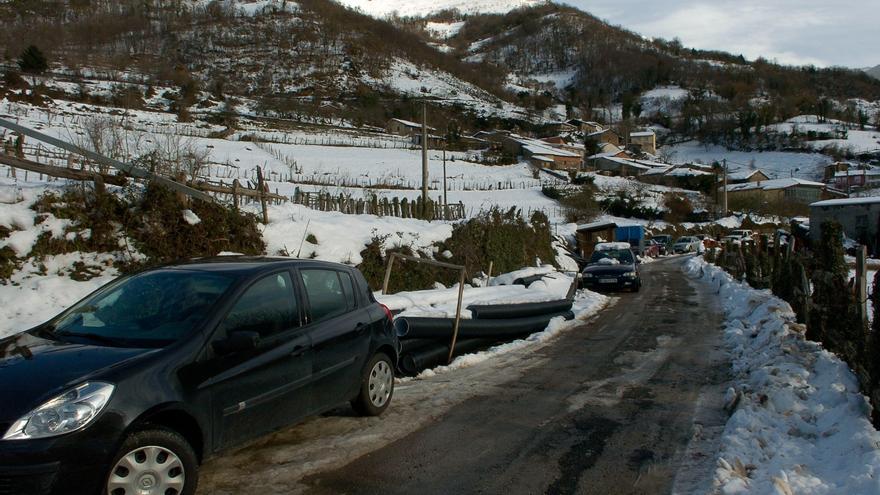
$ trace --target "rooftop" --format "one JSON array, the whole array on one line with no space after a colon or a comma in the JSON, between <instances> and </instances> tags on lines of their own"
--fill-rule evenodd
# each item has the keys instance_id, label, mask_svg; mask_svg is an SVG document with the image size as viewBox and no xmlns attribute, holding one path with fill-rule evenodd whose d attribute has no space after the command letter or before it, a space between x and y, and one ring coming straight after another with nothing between
<instances>
[{"instance_id":1,"label":"rooftop","mask_svg":"<svg viewBox=\"0 0 880 495\"><path fill-rule=\"evenodd\" d=\"M825 184L818 182L795 178L782 178L756 182L751 182L740 184L730 184L725 189L730 192L753 190L771 190L786 189L791 187L800 186L825 188Z\"/></svg>"},{"instance_id":2,"label":"rooftop","mask_svg":"<svg viewBox=\"0 0 880 495\"><path fill-rule=\"evenodd\" d=\"M819 207L842 206L847 206L862 205L880 203L880 197L863 197L861 198L850 198L826 200L810 204L810 207Z\"/></svg>"}]
</instances>

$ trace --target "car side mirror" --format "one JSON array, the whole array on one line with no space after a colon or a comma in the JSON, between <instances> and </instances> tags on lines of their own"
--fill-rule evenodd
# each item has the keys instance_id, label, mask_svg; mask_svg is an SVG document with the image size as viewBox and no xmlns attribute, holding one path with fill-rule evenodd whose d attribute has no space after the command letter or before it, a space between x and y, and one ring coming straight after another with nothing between
<instances>
[{"instance_id":1,"label":"car side mirror","mask_svg":"<svg viewBox=\"0 0 880 495\"><path fill-rule=\"evenodd\" d=\"M220 354L229 354L256 349L260 343L260 333L252 331L233 331L228 334L227 338L213 342L213 349Z\"/></svg>"}]
</instances>

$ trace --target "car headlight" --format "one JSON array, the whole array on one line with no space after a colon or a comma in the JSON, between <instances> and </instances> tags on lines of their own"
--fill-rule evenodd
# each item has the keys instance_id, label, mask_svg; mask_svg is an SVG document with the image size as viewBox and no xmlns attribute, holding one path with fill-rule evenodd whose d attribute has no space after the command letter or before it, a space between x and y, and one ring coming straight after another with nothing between
<instances>
[{"instance_id":1,"label":"car headlight","mask_svg":"<svg viewBox=\"0 0 880 495\"><path fill-rule=\"evenodd\" d=\"M582 274L583 278L593 278L594 276L594 274L590 273L584 273Z\"/></svg>"},{"instance_id":2,"label":"car headlight","mask_svg":"<svg viewBox=\"0 0 880 495\"><path fill-rule=\"evenodd\" d=\"M113 384L102 382L86 382L65 392L50 400L14 422L1 439L6 440L33 439L52 437L72 432L81 429L90 423L107 404L115 388Z\"/></svg>"},{"instance_id":3,"label":"car headlight","mask_svg":"<svg viewBox=\"0 0 880 495\"><path fill-rule=\"evenodd\" d=\"M631 272L627 272L623 273L623 276L627 278L635 278L637 277L637 273L633 271L629 271Z\"/></svg>"}]
</instances>

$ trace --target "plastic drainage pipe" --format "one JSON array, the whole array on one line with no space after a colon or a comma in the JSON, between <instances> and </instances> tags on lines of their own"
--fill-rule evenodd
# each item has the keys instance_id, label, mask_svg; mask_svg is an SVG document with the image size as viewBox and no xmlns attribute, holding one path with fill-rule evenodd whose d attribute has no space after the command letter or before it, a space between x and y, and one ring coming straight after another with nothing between
<instances>
[{"instance_id":1,"label":"plastic drainage pipe","mask_svg":"<svg viewBox=\"0 0 880 495\"><path fill-rule=\"evenodd\" d=\"M437 345L438 341L437 339L422 339L403 339L399 340L399 354L402 355L424 347L433 346Z\"/></svg>"},{"instance_id":2,"label":"plastic drainage pipe","mask_svg":"<svg viewBox=\"0 0 880 495\"><path fill-rule=\"evenodd\" d=\"M572 306L572 300L561 300L531 303L511 304L485 305L472 305L468 307L471 312L473 319L508 319L529 317L570 311Z\"/></svg>"},{"instance_id":3,"label":"plastic drainage pipe","mask_svg":"<svg viewBox=\"0 0 880 495\"><path fill-rule=\"evenodd\" d=\"M470 319L461 320L459 330L459 338L467 339L480 338L491 338L499 340L519 337L545 329L551 319L560 316L568 320L573 319L575 315L570 311L561 312L522 318L504 319L486 319L482 320ZM402 339L444 339L452 337L454 319L445 318L400 317L396 319L394 325L397 335Z\"/></svg>"},{"instance_id":4,"label":"plastic drainage pipe","mask_svg":"<svg viewBox=\"0 0 880 495\"><path fill-rule=\"evenodd\" d=\"M413 375L417 374L423 370L441 364L445 364L449 354L449 345L439 343L434 341L432 346L418 349L406 354L402 355L399 364L401 371L409 375ZM455 349L456 356L488 347L497 341L493 339L468 339L457 342Z\"/></svg>"}]
</instances>

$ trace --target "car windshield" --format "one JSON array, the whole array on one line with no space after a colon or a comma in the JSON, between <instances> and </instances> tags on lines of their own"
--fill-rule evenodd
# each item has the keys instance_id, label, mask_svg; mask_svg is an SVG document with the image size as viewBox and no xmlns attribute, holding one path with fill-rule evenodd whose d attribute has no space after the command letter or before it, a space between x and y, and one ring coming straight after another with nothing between
<instances>
[{"instance_id":1,"label":"car windshield","mask_svg":"<svg viewBox=\"0 0 880 495\"><path fill-rule=\"evenodd\" d=\"M634 261L632 253L630 250L618 249L620 250L607 250L597 251L593 253L590 259L590 263L593 264L599 263L604 259L608 259L623 264L632 264Z\"/></svg>"},{"instance_id":2,"label":"car windshield","mask_svg":"<svg viewBox=\"0 0 880 495\"><path fill-rule=\"evenodd\" d=\"M687 243L694 242L694 238L692 237L683 237L678 239L677 243Z\"/></svg>"},{"instance_id":3,"label":"car windshield","mask_svg":"<svg viewBox=\"0 0 880 495\"><path fill-rule=\"evenodd\" d=\"M219 274L178 270L157 270L143 273L119 280L110 284L91 297L69 309L49 330L62 340L75 339L109 345L140 347L163 347L183 337L205 320L211 308L232 283L233 277Z\"/></svg>"}]
</instances>

